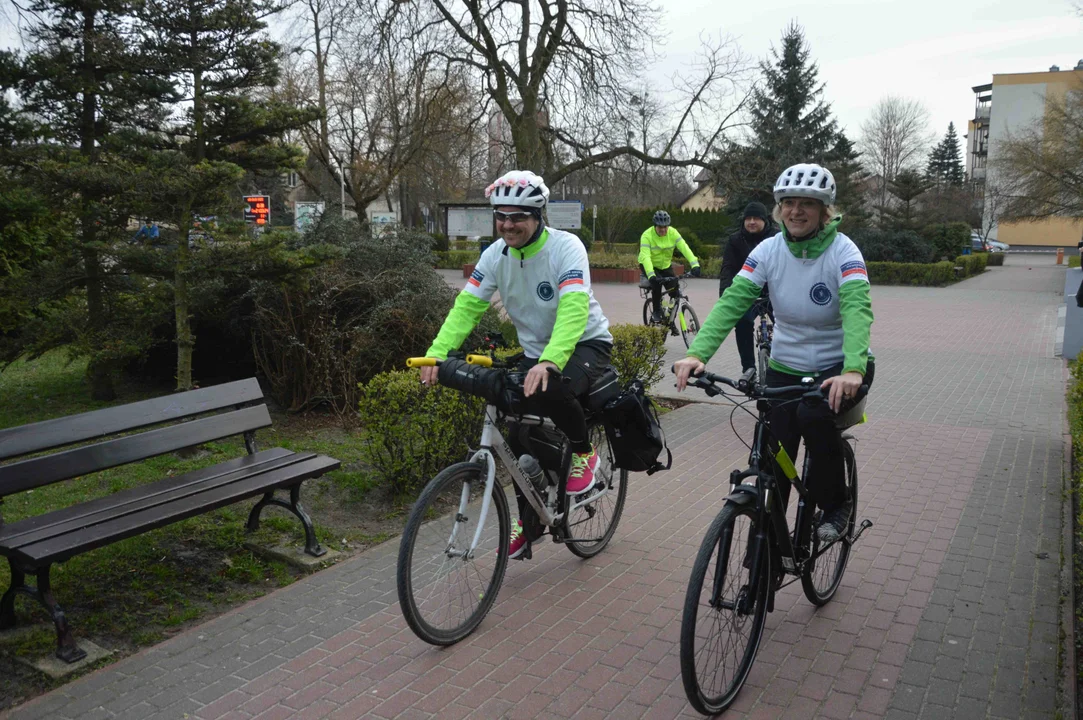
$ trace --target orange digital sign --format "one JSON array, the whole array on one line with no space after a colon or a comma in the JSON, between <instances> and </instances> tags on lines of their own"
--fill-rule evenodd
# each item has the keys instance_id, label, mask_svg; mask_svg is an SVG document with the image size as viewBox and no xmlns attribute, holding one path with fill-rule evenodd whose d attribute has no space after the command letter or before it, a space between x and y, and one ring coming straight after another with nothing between
<instances>
[{"instance_id":1,"label":"orange digital sign","mask_svg":"<svg viewBox=\"0 0 1083 720\"><path fill-rule=\"evenodd\" d=\"M261 195L256 195L252 196L245 196L244 199L246 205L244 213L245 222L253 223L257 225L265 225L269 224L270 213L269 200L269 196Z\"/></svg>"}]
</instances>

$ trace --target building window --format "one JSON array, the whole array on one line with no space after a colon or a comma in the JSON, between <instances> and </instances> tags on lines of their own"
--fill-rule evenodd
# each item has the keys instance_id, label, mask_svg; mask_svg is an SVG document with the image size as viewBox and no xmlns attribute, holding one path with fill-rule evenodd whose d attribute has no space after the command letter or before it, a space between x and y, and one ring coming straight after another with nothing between
<instances>
[{"instance_id":1,"label":"building window","mask_svg":"<svg viewBox=\"0 0 1083 720\"><path fill-rule=\"evenodd\" d=\"M293 188L297 187L301 183L297 172L290 172L286 174L285 183L288 188Z\"/></svg>"}]
</instances>

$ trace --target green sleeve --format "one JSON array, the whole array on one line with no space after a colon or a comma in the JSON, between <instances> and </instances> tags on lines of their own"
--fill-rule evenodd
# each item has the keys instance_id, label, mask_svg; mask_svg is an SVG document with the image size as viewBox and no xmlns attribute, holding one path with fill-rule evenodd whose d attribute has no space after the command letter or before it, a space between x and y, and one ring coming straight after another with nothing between
<instances>
[{"instance_id":1,"label":"green sleeve","mask_svg":"<svg viewBox=\"0 0 1083 720\"><path fill-rule=\"evenodd\" d=\"M684 239L678 235L678 240L676 244L677 249L690 264L693 267L698 267L700 264L698 260Z\"/></svg>"},{"instance_id":2,"label":"green sleeve","mask_svg":"<svg viewBox=\"0 0 1083 720\"><path fill-rule=\"evenodd\" d=\"M866 281L852 281L843 284L839 289L840 314L842 318L844 363L843 373L854 371L865 375L869 351L871 326L874 319L871 306L870 287Z\"/></svg>"},{"instance_id":3,"label":"green sleeve","mask_svg":"<svg viewBox=\"0 0 1083 720\"><path fill-rule=\"evenodd\" d=\"M431 346L426 352L424 356L442 359L446 359L449 352L458 349L476 325L488 307L489 303L464 290L457 297L454 305L449 313Z\"/></svg>"},{"instance_id":4,"label":"green sleeve","mask_svg":"<svg viewBox=\"0 0 1083 720\"><path fill-rule=\"evenodd\" d=\"M655 272L651 258L651 243L647 233L653 233L653 228L650 228L642 234L640 240L640 248L638 256L638 263L642 265L647 277L653 276Z\"/></svg>"},{"instance_id":5,"label":"green sleeve","mask_svg":"<svg viewBox=\"0 0 1083 720\"><path fill-rule=\"evenodd\" d=\"M589 293L576 291L564 294L559 301L556 320L551 337L539 360L552 362L562 371L586 328L589 315Z\"/></svg>"},{"instance_id":6,"label":"green sleeve","mask_svg":"<svg viewBox=\"0 0 1083 720\"><path fill-rule=\"evenodd\" d=\"M707 317L695 339L687 351L687 355L695 357L705 363L711 358L723 341L741 318L752 306L760 295L762 287L739 275L725 291Z\"/></svg>"}]
</instances>

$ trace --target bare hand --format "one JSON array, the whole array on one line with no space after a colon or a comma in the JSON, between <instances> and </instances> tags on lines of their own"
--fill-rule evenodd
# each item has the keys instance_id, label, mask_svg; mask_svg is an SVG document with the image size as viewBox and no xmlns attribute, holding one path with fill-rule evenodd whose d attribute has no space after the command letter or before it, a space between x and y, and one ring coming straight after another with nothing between
<instances>
[{"instance_id":1,"label":"bare hand","mask_svg":"<svg viewBox=\"0 0 1083 720\"><path fill-rule=\"evenodd\" d=\"M691 374L697 375L703 372L706 368L705 364L697 358L689 356L674 363L673 370L676 376L678 391L683 391Z\"/></svg>"},{"instance_id":2,"label":"bare hand","mask_svg":"<svg viewBox=\"0 0 1083 720\"><path fill-rule=\"evenodd\" d=\"M863 377L861 373L851 371L839 376L826 379L821 385L822 390L829 391L828 402L833 412L838 413L843 399L853 399L862 385Z\"/></svg>"},{"instance_id":3,"label":"bare hand","mask_svg":"<svg viewBox=\"0 0 1083 720\"><path fill-rule=\"evenodd\" d=\"M438 372L439 368L436 366L425 366L420 368L421 376L421 383L425 385L434 385L438 383Z\"/></svg>"},{"instance_id":4,"label":"bare hand","mask_svg":"<svg viewBox=\"0 0 1083 720\"><path fill-rule=\"evenodd\" d=\"M553 363L548 361L541 361L529 370L524 380L524 396L529 397L540 389L544 393L547 389L549 378L549 372L547 368L551 368L559 372L559 368Z\"/></svg>"}]
</instances>

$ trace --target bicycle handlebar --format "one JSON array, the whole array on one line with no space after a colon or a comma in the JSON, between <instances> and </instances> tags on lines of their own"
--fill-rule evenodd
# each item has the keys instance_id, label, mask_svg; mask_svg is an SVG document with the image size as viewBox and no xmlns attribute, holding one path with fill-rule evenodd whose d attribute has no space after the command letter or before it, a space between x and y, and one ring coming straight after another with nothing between
<instances>
[{"instance_id":1,"label":"bicycle handlebar","mask_svg":"<svg viewBox=\"0 0 1083 720\"><path fill-rule=\"evenodd\" d=\"M720 383L730 386L754 399L776 399L800 396L802 400L826 400L825 392L810 378L811 382L788 386L772 387L750 384L751 373L747 373L738 381L707 371L693 377L689 384L702 389L710 396L716 396L723 392L716 384ZM867 394L870 387L866 384L862 384L855 397L860 398Z\"/></svg>"}]
</instances>

